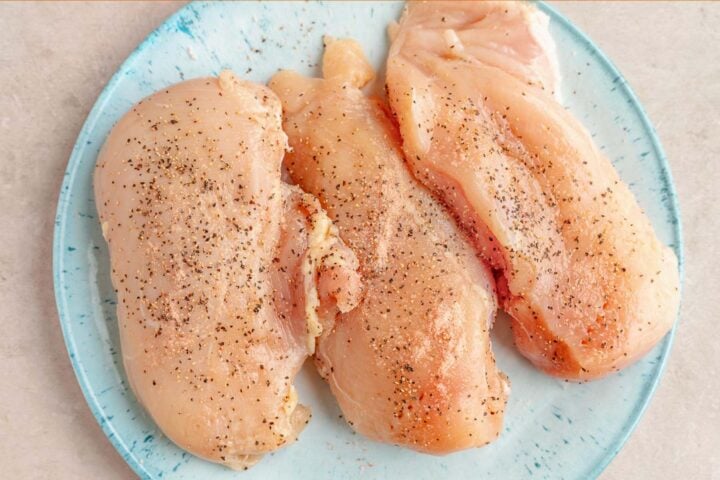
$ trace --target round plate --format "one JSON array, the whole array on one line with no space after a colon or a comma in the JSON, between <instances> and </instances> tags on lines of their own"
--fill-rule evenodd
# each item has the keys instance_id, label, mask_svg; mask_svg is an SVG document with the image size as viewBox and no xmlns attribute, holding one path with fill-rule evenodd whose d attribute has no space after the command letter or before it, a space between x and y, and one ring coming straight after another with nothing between
<instances>
[{"instance_id":1,"label":"round plate","mask_svg":"<svg viewBox=\"0 0 720 480\"><path fill-rule=\"evenodd\" d=\"M353 433L339 416L340 412L327 387L307 364L298 379L301 402L311 406L315 415L297 443L271 454L250 470L240 474L196 458L175 446L159 431L134 398L123 371L115 310L116 302L108 271L108 251L100 230L92 191L92 175L96 157L112 125L136 102L156 90L190 77L216 75L225 67L255 81L264 82L280 68L291 68L306 74L317 73L322 34L359 39L375 66L381 68L387 48L386 26L399 15L403 4L394 2L282 3L192 3L173 15L128 58L99 97L82 130L70 158L59 201L54 242L54 280L60 319L72 364L90 407L111 442L142 479L338 479L342 478L391 479L482 478L552 478L585 479L597 476L622 446L641 415L660 377L672 339L672 333L641 361L618 374L589 384L571 384L540 374L514 351L505 320L497 321L493 340L500 367L511 377L513 388L501 439L484 448L436 457L370 441ZM674 191L662 149L646 116L624 79L592 42L556 12L541 3L541 8L551 16L551 32L557 43L563 80L563 101L587 127L602 150L612 160L645 209L662 240L673 247L682 261L680 222Z\"/></svg>"}]
</instances>

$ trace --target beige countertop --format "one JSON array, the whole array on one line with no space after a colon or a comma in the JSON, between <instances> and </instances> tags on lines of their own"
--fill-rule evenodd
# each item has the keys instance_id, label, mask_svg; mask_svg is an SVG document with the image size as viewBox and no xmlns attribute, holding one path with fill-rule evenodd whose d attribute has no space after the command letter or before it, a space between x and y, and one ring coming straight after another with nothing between
<instances>
[{"instance_id":1,"label":"beige countertop","mask_svg":"<svg viewBox=\"0 0 720 480\"><path fill-rule=\"evenodd\" d=\"M146 35L181 4L177 3L4 3L0 4L0 251L0 362L0 477L11 479L129 479L134 475L105 438L86 405L72 371L57 320L51 273L51 244L58 191L69 154L81 126L101 89L123 60ZM686 269L680 326L665 374L650 407L624 449L603 474L602 479L720 479L720 356L717 296L720 289L720 250L715 246L720 232L720 3L571 3L557 5L573 22L590 35L626 76L655 124L668 155L680 198L685 239Z\"/></svg>"}]
</instances>

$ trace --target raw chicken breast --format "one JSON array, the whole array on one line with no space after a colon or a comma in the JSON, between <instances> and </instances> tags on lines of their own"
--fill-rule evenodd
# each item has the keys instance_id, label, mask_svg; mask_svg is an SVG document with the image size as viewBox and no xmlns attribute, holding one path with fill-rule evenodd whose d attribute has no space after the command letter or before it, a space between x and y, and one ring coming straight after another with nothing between
<instances>
[{"instance_id":1,"label":"raw chicken breast","mask_svg":"<svg viewBox=\"0 0 720 480\"><path fill-rule=\"evenodd\" d=\"M387 85L391 105L400 125L404 151L416 177L434 191L453 210L459 222L473 237L477 249L496 271L502 304L511 316L515 341L523 354L545 372L569 379L591 379L616 371L642 356L666 334L675 319L679 302L677 262L672 250L661 244L637 202L608 160L598 151L584 127L550 95L556 84L554 48L547 30L547 18L530 5L520 2L410 2L399 24L392 28L393 41L387 64Z\"/></svg>"},{"instance_id":2,"label":"raw chicken breast","mask_svg":"<svg viewBox=\"0 0 720 480\"><path fill-rule=\"evenodd\" d=\"M488 334L497 307L492 276L443 208L413 179L402 159L398 133L379 103L365 97L359 88L374 75L356 42L328 40L323 66L325 79L311 79L292 72L280 72L269 84L282 100L285 117L284 126L292 149L284 162L291 178L307 191L317 196L339 229L342 237L358 256L366 294L357 309L340 315L333 328L325 330L319 340L315 359L320 372L328 382L349 424L357 431L373 439L402 445L419 451L440 454L484 445L496 438L501 429L508 388L505 378L496 368Z\"/></svg>"},{"instance_id":3,"label":"raw chicken breast","mask_svg":"<svg viewBox=\"0 0 720 480\"><path fill-rule=\"evenodd\" d=\"M235 468L246 468L265 454L295 439L310 417L309 409L298 404L292 380L306 358L314 352L314 343L323 323L332 322L337 308L347 312L357 301L359 282L356 257L339 241L334 228L314 198L280 182L280 169L287 138L281 129L281 106L276 96L265 87L239 80L228 71L216 78L198 79L173 86L141 101L115 125L98 159L94 186L103 233L109 244L113 281L118 297L118 313L123 359L129 383L142 404L169 439L197 456Z\"/></svg>"}]
</instances>

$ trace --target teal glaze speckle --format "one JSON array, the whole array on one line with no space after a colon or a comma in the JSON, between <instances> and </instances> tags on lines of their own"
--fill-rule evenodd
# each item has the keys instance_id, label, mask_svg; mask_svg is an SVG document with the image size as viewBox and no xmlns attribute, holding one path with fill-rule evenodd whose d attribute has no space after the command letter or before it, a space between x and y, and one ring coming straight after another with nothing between
<instances>
[{"instance_id":1,"label":"teal glaze speckle","mask_svg":"<svg viewBox=\"0 0 720 480\"><path fill-rule=\"evenodd\" d=\"M156 30L128 58L99 97L82 130L71 155L59 199L54 242L54 280L60 320L71 361L90 408L112 444L141 478L204 479L413 479L461 478L544 479L586 479L596 477L617 453L640 418L662 373L672 340L672 333L641 361L617 375L589 384L569 384L540 374L514 351L507 321L500 317L492 336L500 367L511 376L513 389L502 438L485 448L437 458L366 440L347 428L327 387L308 366L297 379L301 400L313 408L313 418L297 443L268 456L247 472L237 473L195 458L173 445L153 424L129 390L122 367L115 310L116 301L110 281L107 246L101 236L92 191L92 173L98 151L113 124L137 101L156 90L183 79L214 74L227 67L252 80L264 82L279 68L292 68L308 74L317 72L323 33L360 39L375 66L381 67L387 47L385 27L398 16L403 4L394 2L322 3L246 3L194 3L183 8ZM676 196L662 148L642 108L622 76L592 42L547 5L540 5L551 17L551 33L558 43L563 81L562 96L567 107L581 119L637 196L664 242L674 247L682 265L682 241Z\"/></svg>"}]
</instances>

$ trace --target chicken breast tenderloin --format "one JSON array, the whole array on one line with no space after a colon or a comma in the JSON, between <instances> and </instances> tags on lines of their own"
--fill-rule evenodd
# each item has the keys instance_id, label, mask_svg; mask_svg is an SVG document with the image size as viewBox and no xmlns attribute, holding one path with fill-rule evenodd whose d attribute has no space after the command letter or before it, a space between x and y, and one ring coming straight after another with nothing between
<instances>
[{"instance_id":1,"label":"chicken breast tenderloin","mask_svg":"<svg viewBox=\"0 0 720 480\"><path fill-rule=\"evenodd\" d=\"M133 392L164 433L181 447L198 456L234 468L248 468L264 454L293 441L310 417L309 409L299 404L292 380L307 357L314 352L315 337L332 324L336 310L348 311L358 302L359 282L356 257L341 243L334 228L315 198L280 182L280 169L287 138L281 129L281 106L276 96L265 87L242 81L225 71L219 77L186 81L150 96L132 108L113 129L97 161L94 186L103 233L109 246L124 366Z\"/></svg>"},{"instance_id":2,"label":"chicken breast tenderloin","mask_svg":"<svg viewBox=\"0 0 720 480\"><path fill-rule=\"evenodd\" d=\"M496 269L502 305L512 317L513 334L520 351L544 372L570 379L592 379L619 370L644 354L666 334L676 317L679 300L678 262L670 249L660 243L644 213L607 158L598 151L584 127L550 95L557 81L554 46L547 30L548 19L532 5L516 2L409 2L399 24L390 28L393 39L387 63L387 87L392 108L400 126L404 151L416 177L431 188L453 210L459 222L473 236L476 249Z\"/></svg>"},{"instance_id":3,"label":"chicken breast tenderloin","mask_svg":"<svg viewBox=\"0 0 720 480\"><path fill-rule=\"evenodd\" d=\"M356 42L327 39L323 67L324 79L310 79L293 72L279 72L269 84L283 101L284 125L291 148L284 161L291 178L305 190L317 196L339 229L342 237L358 256L366 294L357 309L340 315L333 328L325 330L318 340L316 363L338 401L348 424L370 438L436 454L481 446L496 438L501 430L508 389L506 380L496 367L490 344L489 330L497 307L492 276L444 209L412 177L402 158L398 133L379 102L366 98L359 89L374 75Z\"/></svg>"}]
</instances>

